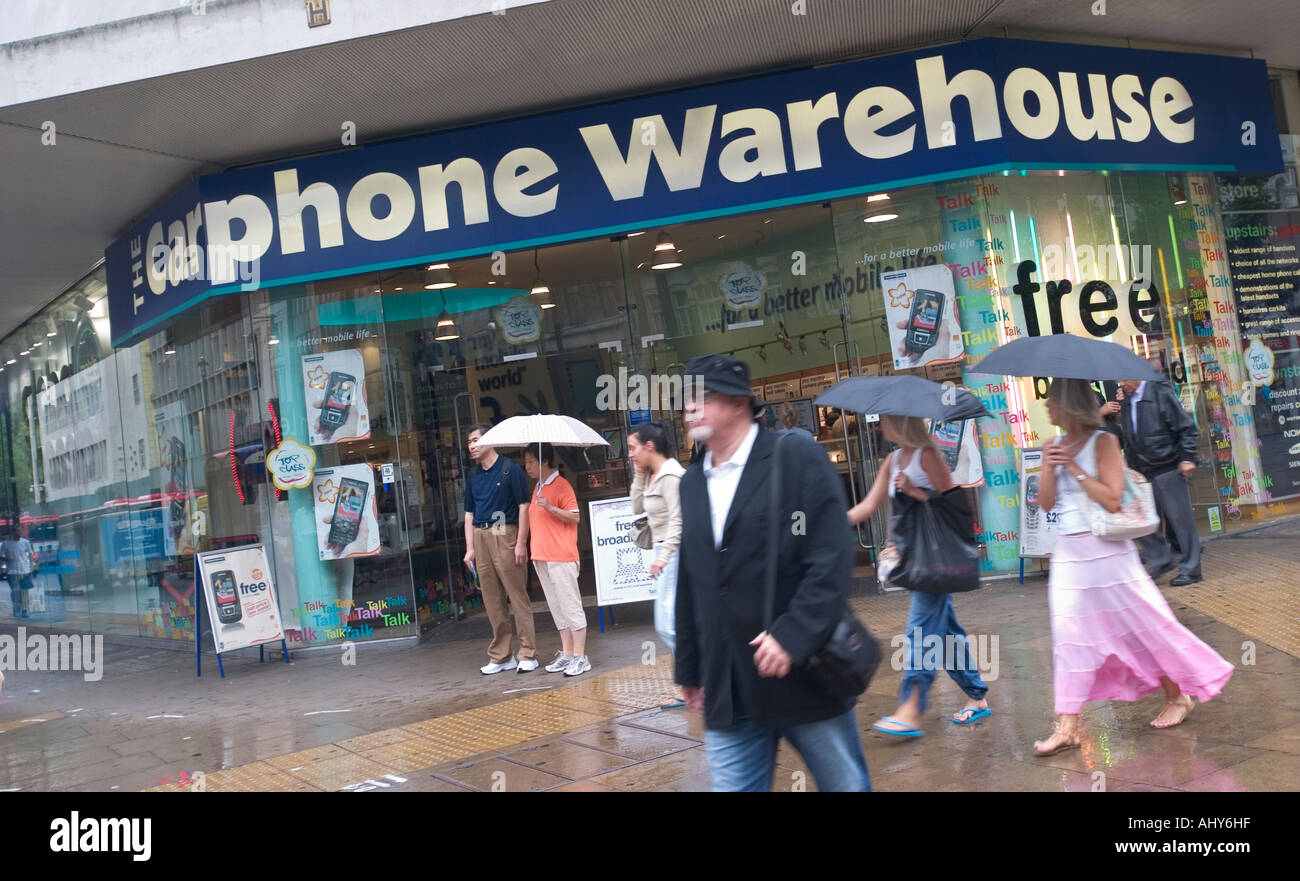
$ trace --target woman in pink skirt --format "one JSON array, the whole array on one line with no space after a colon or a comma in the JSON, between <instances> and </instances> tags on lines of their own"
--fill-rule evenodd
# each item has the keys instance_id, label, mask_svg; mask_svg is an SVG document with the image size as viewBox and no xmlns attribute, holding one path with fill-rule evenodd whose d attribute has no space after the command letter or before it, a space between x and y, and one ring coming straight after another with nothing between
<instances>
[{"instance_id":1,"label":"woman in pink skirt","mask_svg":"<svg viewBox=\"0 0 1300 881\"><path fill-rule=\"evenodd\" d=\"M1204 702L1220 693L1234 667L1181 624L1142 565L1134 542L1099 539L1091 533L1084 505L1085 495L1109 511L1118 511L1123 491L1125 466L1117 439L1102 429L1095 395L1084 380L1058 379L1053 382L1046 402L1051 421L1066 432L1047 444L1039 487L1039 506L1055 515L1057 539L1050 566L1049 593L1053 640L1055 710L1059 715L1058 731L1033 746L1040 756L1079 746L1079 715L1085 702L1101 700L1134 700L1163 688L1166 704L1150 725L1159 729L1179 725L1193 708L1192 696Z\"/></svg>"}]
</instances>

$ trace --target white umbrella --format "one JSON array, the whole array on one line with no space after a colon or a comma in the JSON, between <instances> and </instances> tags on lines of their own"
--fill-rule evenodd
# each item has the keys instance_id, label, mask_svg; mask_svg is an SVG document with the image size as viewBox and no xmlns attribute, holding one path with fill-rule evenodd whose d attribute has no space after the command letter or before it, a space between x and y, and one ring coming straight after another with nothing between
<instances>
[{"instance_id":1,"label":"white umbrella","mask_svg":"<svg viewBox=\"0 0 1300 881\"><path fill-rule=\"evenodd\" d=\"M501 447L511 447L545 443L555 446L575 446L579 447L608 446L608 442L597 432L579 420L559 414L538 414L534 415L510 417L485 432L478 442L478 446Z\"/></svg>"}]
</instances>

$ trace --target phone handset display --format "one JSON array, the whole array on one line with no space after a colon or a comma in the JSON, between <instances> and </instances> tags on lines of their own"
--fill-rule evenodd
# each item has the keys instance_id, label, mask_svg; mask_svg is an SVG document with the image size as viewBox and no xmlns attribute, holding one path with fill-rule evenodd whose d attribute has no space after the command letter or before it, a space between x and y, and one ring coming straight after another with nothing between
<instances>
[{"instance_id":1,"label":"phone handset display","mask_svg":"<svg viewBox=\"0 0 1300 881\"><path fill-rule=\"evenodd\" d=\"M357 539L369 487L365 482L350 478L342 478L337 494L327 544L330 548L341 549Z\"/></svg>"},{"instance_id":2,"label":"phone handset display","mask_svg":"<svg viewBox=\"0 0 1300 881\"><path fill-rule=\"evenodd\" d=\"M1038 503L1040 475L1033 474L1026 477L1025 490L1026 520L1026 528L1037 529L1040 511L1040 507Z\"/></svg>"},{"instance_id":3,"label":"phone handset display","mask_svg":"<svg viewBox=\"0 0 1300 881\"><path fill-rule=\"evenodd\" d=\"M945 303L945 295L941 292L923 289L919 289L915 291L907 323L904 344L908 351L918 355L925 353L939 341L939 327Z\"/></svg>"},{"instance_id":4,"label":"phone handset display","mask_svg":"<svg viewBox=\"0 0 1300 881\"><path fill-rule=\"evenodd\" d=\"M241 620L242 613L235 576L233 570L220 570L212 573L211 580L213 593L217 607L219 621L223 624L232 624Z\"/></svg>"},{"instance_id":5,"label":"phone handset display","mask_svg":"<svg viewBox=\"0 0 1300 881\"><path fill-rule=\"evenodd\" d=\"M330 373L326 385L324 398L321 411L320 424L323 433L331 434L346 423L354 400L356 388L356 377L350 374L336 371Z\"/></svg>"}]
</instances>

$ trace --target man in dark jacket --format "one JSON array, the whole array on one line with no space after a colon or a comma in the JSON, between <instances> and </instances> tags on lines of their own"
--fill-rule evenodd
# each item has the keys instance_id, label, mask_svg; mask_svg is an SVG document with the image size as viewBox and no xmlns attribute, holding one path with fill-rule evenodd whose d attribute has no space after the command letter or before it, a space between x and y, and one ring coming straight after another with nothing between
<instances>
[{"instance_id":1,"label":"man in dark jacket","mask_svg":"<svg viewBox=\"0 0 1300 881\"><path fill-rule=\"evenodd\" d=\"M778 433L760 428L753 420L759 405L751 398L748 365L726 355L711 355L692 359L684 374L701 378L705 399L698 403L693 437L708 446L703 460L691 466L681 482L682 530L676 615L676 677L691 708L704 711L707 748L714 791L765 791L771 789L777 743L784 736L801 754L821 791L870 791L870 783L852 699L831 698L805 664L825 644L847 603L853 559L843 489L823 449L806 438L788 436L782 442L776 589L769 631L765 630L765 593L770 495Z\"/></svg>"},{"instance_id":2,"label":"man in dark jacket","mask_svg":"<svg viewBox=\"0 0 1300 881\"><path fill-rule=\"evenodd\" d=\"M1196 428L1169 383L1126 381L1120 383L1124 396L1120 412L1124 451L1129 465L1143 475L1151 484L1156 505L1167 529L1175 535L1184 557L1178 567L1181 573L1170 583L1175 587L1201 582L1200 542L1190 497L1188 477L1196 468L1198 436ZM1164 529L1159 530L1138 540L1140 552L1155 579L1174 569L1173 554Z\"/></svg>"}]
</instances>

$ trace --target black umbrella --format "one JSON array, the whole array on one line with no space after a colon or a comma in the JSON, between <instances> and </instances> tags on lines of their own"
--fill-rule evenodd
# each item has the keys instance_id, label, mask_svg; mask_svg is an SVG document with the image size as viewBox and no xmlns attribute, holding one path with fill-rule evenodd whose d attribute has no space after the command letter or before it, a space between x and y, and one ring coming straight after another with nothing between
<instances>
[{"instance_id":1,"label":"black umbrella","mask_svg":"<svg viewBox=\"0 0 1300 881\"><path fill-rule=\"evenodd\" d=\"M997 348L969 369L974 373L1028 377L1042 377L1093 380L1130 380L1163 382L1166 378L1124 345L1066 333L1043 336L1031 336L1018 339Z\"/></svg>"},{"instance_id":2,"label":"black umbrella","mask_svg":"<svg viewBox=\"0 0 1300 881\"><path fill-rule=\"evenodd\" d=\"M887 377L854 377L843 380L816 398L815 404L861 413L919 417L946 422L989 415L981 402L969 391L952 385L943 385L910 375Z\"/></svg>"}]
</instances>

